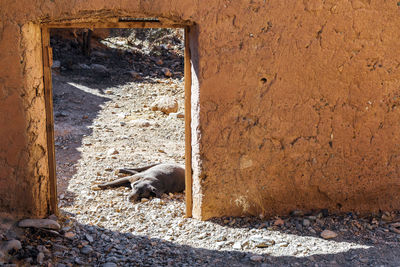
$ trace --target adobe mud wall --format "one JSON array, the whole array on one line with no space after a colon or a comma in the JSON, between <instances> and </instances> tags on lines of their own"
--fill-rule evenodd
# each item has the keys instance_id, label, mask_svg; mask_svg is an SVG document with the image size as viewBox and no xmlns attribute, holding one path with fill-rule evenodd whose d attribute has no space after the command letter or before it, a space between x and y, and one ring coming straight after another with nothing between
<instances>
[{"instance_id":1,"label":"adobe mud wall","mask_svg":"<svg viewBox=\"0 0 400 267\"><path fill-rule=\"evenodd\" d=\"M41 54L40 23L78 19L95 20L121 16L136 17L157 17L177 22L189 21L194 23L189 36L192 56L192 122L193 217L205 219L215 216L248 214L265 215L284 214L296 209L307 210L325 208L335 211L370 211L400 209L400 69L400 13L396 1L372 0L325 0L284 1L280 0L240 1L219 0L209 1L168 0L163 1L93 0L84 1L46 0L18 1L0 0L0 209L21 216L45 216L49 211L49 187Z\"/></svg>"}]
</instances>

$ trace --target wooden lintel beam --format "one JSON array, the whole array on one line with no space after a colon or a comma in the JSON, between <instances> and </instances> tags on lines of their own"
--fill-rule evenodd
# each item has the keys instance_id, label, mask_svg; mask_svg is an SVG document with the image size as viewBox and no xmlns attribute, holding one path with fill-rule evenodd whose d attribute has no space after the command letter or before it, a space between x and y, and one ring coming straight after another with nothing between
<instances>
[{"instance_id":1,"label":"wooden lintel beam","mask_svg":"<svg viewBox=\"0 0 400 267\"><path fill-rule=\"evenodd\" d=\"M43 26L47 28L87 28L91 29L96 28L184 28L187 24L175 24L158 22L140 21L134 22L57 22L43 23Z\"/></svg>"}]
</instances>

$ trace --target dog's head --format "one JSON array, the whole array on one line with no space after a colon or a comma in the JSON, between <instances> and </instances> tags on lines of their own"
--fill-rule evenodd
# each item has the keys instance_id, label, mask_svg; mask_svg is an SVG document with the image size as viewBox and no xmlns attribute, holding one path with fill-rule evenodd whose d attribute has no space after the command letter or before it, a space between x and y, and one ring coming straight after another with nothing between
<instances>
[{"instance_id":1,"label":"dog's head","mask_svg":"<svg viewBox=\"0 0 400 267\"><path fill-rule=\"evenodd\" d=\"M147 180L139 180L132 183L131 188L132 186L132 192L129 196L129 201L134 202L139 200L143 198L157 197L161 197L157 189Z\"/></svg>"}]
</instances>

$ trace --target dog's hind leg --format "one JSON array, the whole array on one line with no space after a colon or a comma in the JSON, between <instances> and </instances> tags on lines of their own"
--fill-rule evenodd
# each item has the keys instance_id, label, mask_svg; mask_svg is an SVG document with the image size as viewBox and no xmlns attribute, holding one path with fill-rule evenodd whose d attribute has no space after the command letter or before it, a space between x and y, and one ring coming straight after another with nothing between
<instances>
[{"instance_id":1,"label":"dog's hind leg","mask_svg":"<svg viewBox=\"0 0 400 267\"><path fill-rule=\"evenodd\" d=\"M132 177L124 177L113 181L101 184L98 185L99 188L102 189L112 188L125 186L126 187L130 187L131 183L131 181Z\"/></svg>"}]
</instances>

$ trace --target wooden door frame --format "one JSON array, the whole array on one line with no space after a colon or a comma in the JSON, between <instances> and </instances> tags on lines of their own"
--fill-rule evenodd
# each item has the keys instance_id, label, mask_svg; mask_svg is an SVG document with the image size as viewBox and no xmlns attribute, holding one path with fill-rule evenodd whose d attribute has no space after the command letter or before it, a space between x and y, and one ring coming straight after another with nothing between
<instances>
[{"instance_id":1,"label":"wooden door frame","mask_svg":"<svg viewBox=\"0 0 400 267\"><path fill-rule=\"evenodd\" d=\"M192 217L193 198L192 193L192 164L191 133L191 60L189 36L191 23L181 23L161 22L157 20L145 20L141 19L137 20L134 19L121 22L120 20L115 19L110 21L84 22L79 21L77 22L50 22L41 24L42 48L43 68L44 90L46 117L47 144L49 171L50 199L50 207L49 214L58 214L56 168L55 150L54 129L53 101L51 69L52 63L52 49L50 45L50 29L53 28L118 28L183 28L185 31L184 44L185 42L184 59L185 102L185 181L186 217Z\"/></svg>"}]
</instances>

